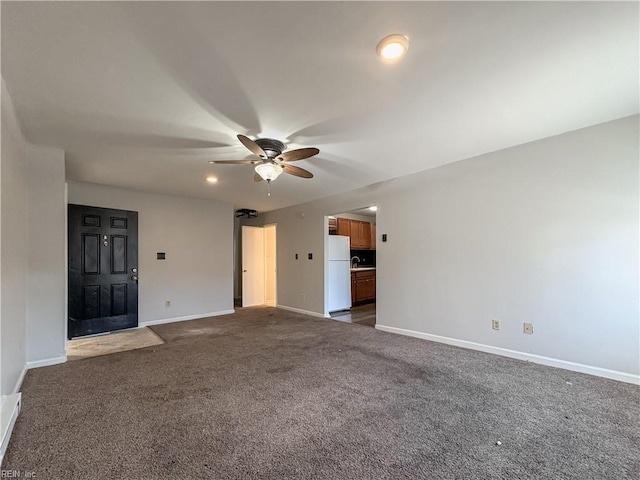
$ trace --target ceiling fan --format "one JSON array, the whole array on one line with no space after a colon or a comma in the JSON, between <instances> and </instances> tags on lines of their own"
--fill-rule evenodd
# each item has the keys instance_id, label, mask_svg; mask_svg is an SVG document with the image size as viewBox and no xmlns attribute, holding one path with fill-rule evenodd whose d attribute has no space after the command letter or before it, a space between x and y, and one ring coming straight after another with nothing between
<instances>
[{"instance_id":1,"label":"ceiling fan","mask_svg":"<svg viewBox=\"0 0 640 480\"><path fill-rule=\"evenodd\" d=\"M269 196L270 194L270 183L278 177L282 172L303 178L312 178L314 174L304 169L288 163L312 157L319 153L319 149L311 147L292 150L283 152L286 148L283 142L275 139L264 138L260 139L252 140L246 136L238 134L237 137L241 143L255 155L260 158L245 160L226 160L210 161L209 164L224 164L228 165L239 164L248 164L255 165L254 182L266 181L269 186Z\"/></svg>"}]
</instances>

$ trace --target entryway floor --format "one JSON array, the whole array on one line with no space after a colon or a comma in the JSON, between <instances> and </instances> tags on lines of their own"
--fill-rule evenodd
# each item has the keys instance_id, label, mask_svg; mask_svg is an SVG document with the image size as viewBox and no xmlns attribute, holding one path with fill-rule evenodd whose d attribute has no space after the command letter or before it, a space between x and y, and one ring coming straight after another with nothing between
<instances>
[{"instance_id":1,"label":"entryway floor","mask_svg":"<svg viewBox=\"0 0 640 480\"><path fill-rule=\"evenodd\" d=\"M149 328L144 327L101 335L75 339L67 341L67 360L76 360L142 348L165 343L162 339Z\"/></svg>"},{"instance_id":2,"label":"entryway floor","mask_svg":"<svg viewBox=\"0 0 640 480\"><path fill-rule=\"evenodd\" d=\"M353 307L349 311L341 312L337 312L331 315L331 318L338 320L362 325L371 327L375 327L376 321L376 304L374 303Z\"/></svg>"}]
</instances>

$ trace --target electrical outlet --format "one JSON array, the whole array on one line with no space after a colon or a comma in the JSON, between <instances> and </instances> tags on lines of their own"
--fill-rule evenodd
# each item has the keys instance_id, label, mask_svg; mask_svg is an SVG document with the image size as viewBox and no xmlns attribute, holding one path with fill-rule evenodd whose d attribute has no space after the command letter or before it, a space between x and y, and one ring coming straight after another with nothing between
<instances>
[{"instance_id":1,"label":"electrical outlet","mask_svg":"<svg viewBox=\"0 0 640 480\"><path fill-rule=\"evenodd\" d=\"M495 330L500 330L500 321L495 319L493 319L492 322L492 329Z\"/></svg>"},{"instance_id":2,"label":"electrical outlet","mask_svg":"<svg viewBox=\"0 0 640 480\"><path fill-rule=\"evenodd\" d=\"M165 303L165 307L167 308L171 307L171 302L170 300L166 300Z\"/></svg>"},{"instance_id":3,"label":"electrical outlet","mask_svg":"<svg viewBox=\"0 0 640 480\"><path fill-rule=\"evenodd\" d=\"M301 296L303 302L304 302L306 298L306 294L304 293L302 293Z\"/></svg>"},{"instance_id":4,"label":"electrical outlet","mask_svg":"<svg viewBox=\"0 0 640 480\"><path fill-rule=\"evenodd\" d=\"M526 334L533 334L533 325L530 323L523 323L523 333Z\"/></svg>"}]
</instances>

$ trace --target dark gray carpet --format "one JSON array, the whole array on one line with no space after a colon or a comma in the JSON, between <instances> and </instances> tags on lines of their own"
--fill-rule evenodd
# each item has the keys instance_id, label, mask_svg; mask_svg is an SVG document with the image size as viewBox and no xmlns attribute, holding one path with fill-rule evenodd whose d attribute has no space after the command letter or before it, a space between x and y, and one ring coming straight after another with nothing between
<instances>
[{"instance_id":1,"label":"dark gray carpet","mask_svg":"<svg viewBox=\"0 0 640 480\"><path fill-rule=\"evenodd\" d=\"M640 388L636 386L382 332L362 326L312 318L268 308L246 309L234 315L153 327L167 344L28 371L23 387L23 406L2 469L36 472L37 479L225 479L229 478L418 479L638 479L640 474Z\"/></svg>"}]
</instances>

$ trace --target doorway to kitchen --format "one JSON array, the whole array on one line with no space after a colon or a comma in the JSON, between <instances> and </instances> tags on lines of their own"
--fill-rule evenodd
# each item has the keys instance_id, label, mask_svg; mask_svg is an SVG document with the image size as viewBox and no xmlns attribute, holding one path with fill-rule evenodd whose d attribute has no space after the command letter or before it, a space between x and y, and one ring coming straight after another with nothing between
<instances>
[{"instance_id":1,"label":"doorway to kitchen","mask_svg":"<svg viewBox=\"0 0 640 480\"><path fill-rule=\"evenodd\" d=\"M335 214L326 217L326 226L327 252L325 264L325 315L333 319L373 327L376 322L376 205Z\"/></svg>"}]
</instances>

